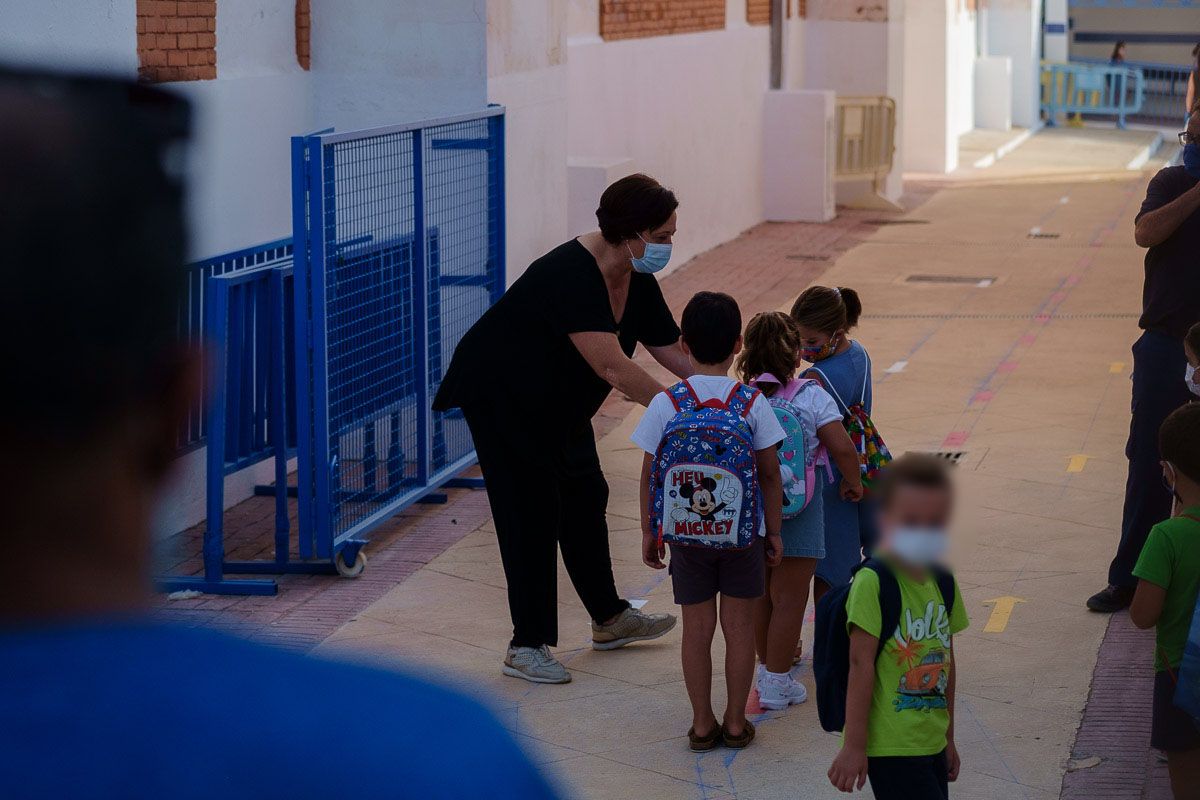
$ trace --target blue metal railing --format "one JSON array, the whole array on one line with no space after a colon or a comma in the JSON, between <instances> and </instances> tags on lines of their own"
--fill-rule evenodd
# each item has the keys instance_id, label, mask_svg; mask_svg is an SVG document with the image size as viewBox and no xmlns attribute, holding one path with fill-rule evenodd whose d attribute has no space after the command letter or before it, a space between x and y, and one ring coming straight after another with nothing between
<instances>
[{"instance_id":1,"label":"blue metal railing","mask_svg":"<svg viewBox=\"0 0 1200 800\"><path fill-rule=\"evenodd\" d=\"M1130 120L1136 123L1166 127L1182 126L1186 113L1185 104L1188 84L1194 66L1140 61L1128 61L1123 63L1124 68L1136 70L1142 75L1144 84L1144 102L1139 110L1130 115ZM1095 64L1108 64L1104 59L1072 58L1072 63Z\"/></svg>"},{"instance_id":2,"label":"blue metal railing","mask_svg":"<svg viewBox=\"0 0 1200 800\"><path fill-rule=\"evenodd\" d=\"M187 294L180 300L180 337L208 348L212 361L205 392L181 436L181 445L207 444L207 521L203 544L203 575L162 579L159 586L217 593L270 594L276 589L274 580L226 580L223 574L360 573L364 534L414 502L446 502L437 488L450 485L479 486L482 481L457 477L476 457L462 414L433 412L430 407L446 362L462 335L504 291L504 110L494 106L486 112L416 124L342 134L314 134L293 139L293 240L281 240L190 265ZM224 550L224 479L232 472L270 458L275 458L275 485L256 487L256 493L275 497L275 551L273 560L226 561ZM295 554L287 502L298 496ZM297 458L296 487L289 487L287 468L293 445Z\"/></svg>"},{"instance_id":3,"label":"blue metal railing","mask_svg":"<svg viewBox=\"0 0 1200 800\"><path fill-rule=\"evenodd\" d=\"M285 238L191 263L186 268L186 285L179 299L178 314L180 340L199 348L206 345L206 304L209 278L265 265L291 265L293 250L291 238ZM187 450L204 444L207 426L205 397L209 387L206 383L190 405L188 418L181 428L177 439L180 450ZM293 411L290 425L293 432L295 423ZM289 330L288 337L290 342L293 333Z\"/></svg>"},{"instance_id":4,"label":"blue metal railing","mask_svg":"<svg viewBox=\"0 0 1200 800\"><path fill-rule=\"evenodd\" d=\"M1046 115L1048 125L1055 125L1058 113L1115 116L1118 127L1125 127L1127 119L1140 111L1144 103L1145 79L1140 71L1122 66L1104 66L1074 63L1044 63L1041 72L1041 109Z\"/></svg>"},{"instance_id":5,"label":"blue metal railing","mask_svg":"<svg viewBox=\"0 0 1200 800\"><path fill-rule=\"evenodd\" d=\"M293 175L296 254L296 307L308 315L297 324L297 346L306 356L308 369L300 373L298 459L300 554L351 565L368 532L406 506L450 483L476 456L462 415L437 413L429 409L445 363L466 330L504 290L503 109L492 108L485 112L434 121L354 132L317 134L293 139Z\"/></svg>"},{"instance_id":6,"label":"blue metal railing","mask_svg":"<svg viewBox=\"0 0 1200 800\"><path fill-rule=\"evenodd\" d=\"M203 284L203 336L208 358L208 393L204 413L206 441L206 524L202 548L203 576L180 576L160 579L160 587L168 591L191 589L221 594L275 594L275 580L225 580L224 572L288 571L290 527L287 504L287 472L290 428L295 428L294 412L289 416L289 367L290 313L293 273L291 264L244 265L205 277ZM224 480L228 474L268 458L275 459L275 561L240 565L224 560Z\"/></svg>"}]
</instances>

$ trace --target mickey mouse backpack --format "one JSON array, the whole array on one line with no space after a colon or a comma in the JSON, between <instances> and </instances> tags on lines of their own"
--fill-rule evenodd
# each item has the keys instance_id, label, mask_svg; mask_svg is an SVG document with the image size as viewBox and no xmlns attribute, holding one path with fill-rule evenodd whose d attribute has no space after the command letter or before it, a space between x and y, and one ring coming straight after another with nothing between
<instances>
[{"instance_id":1,"label":"mickey mouse backpack","mask_svg":"<svg viewBox=\"0 0 1200 800\"><path fill-rule=\"evenodd\" d=\"M816 465L825 461L824 451L818 442L810 442L800 418L801 412L794 401L802 392L817 389L821 385L814 379L793 379L784 384L768 372L753 380L751 385L774 384L780 386L768 399L785 434L785 438L778 448L777 453L780 463L784 499L783 514L784 519L797 517L809 504L817 490Z\"/></svg>"},{"instance_id":2,"label":"mickey mouse backpack","mask_svg":"<svg viewBox=\"0 0 1200 800\"><path fill-rule=\"evenodd\" d=\"M761 492L758 485L752 430L747 417L759 391L736 382L725 401L717 398L701 402L686 379L667 390L677 414L666 424L651 470L650 517L660 540L676 545L731 549L749 548L758 534L763 517Z\"/></svg>"}]
</instances>

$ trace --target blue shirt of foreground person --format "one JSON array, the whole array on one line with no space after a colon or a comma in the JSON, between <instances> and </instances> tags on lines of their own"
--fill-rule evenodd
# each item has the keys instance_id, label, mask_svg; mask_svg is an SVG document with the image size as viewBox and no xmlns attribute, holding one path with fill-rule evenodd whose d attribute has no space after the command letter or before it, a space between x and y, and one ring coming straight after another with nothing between
<instances>
[{"instance_id":1,"label":"blue shirt of foreground person","mask_svg":"<svg viewBox=\"0 0 1200 800\"><path fill-rule=\"evenodd\" d=\"M401 675L291 655L221 635L153 623L148 617L150 522L200 370L197 357L179 346L175 329L185 243L181 184L168 169L189 125L187 104L156 89L120 81L53 77L0 70L0 358L4 387L0 394L0 747L0 798L88 798L552 798L547 785L492 716L464 697Z\"/></svg>"}]
</instances>

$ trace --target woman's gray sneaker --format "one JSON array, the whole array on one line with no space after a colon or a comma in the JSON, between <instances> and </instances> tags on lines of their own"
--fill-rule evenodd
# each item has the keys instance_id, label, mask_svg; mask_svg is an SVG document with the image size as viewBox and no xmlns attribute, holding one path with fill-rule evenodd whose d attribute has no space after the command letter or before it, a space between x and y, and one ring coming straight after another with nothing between
<instances>
[{"instance_id":1,"label":"woman's gray sneaker","mask_svg":"<svg viewBox=\"0 0 1200 800\"><path fill-rule=\"evenodd\" d=\"M637 609L627 608L611 624L603 625L592 622L593 650L610 650L622 647L633 642L656 639L666 634L675 627L677 621L676 616L664 613L646 614Z\"/></svg>"},{"instance_id":2,"label":"woman's gray sneaker","mask_svg":"<svg viewBox=\"0 0 1200 800\"><path fill-rule=\"evenodd\" d=\"M560 684L570 682L572 678L570 673L551 653L548 646L544 645L538 648L509 646L502 671L505 675L520 678L537 683Z\"/></svg>"}]
</instances>

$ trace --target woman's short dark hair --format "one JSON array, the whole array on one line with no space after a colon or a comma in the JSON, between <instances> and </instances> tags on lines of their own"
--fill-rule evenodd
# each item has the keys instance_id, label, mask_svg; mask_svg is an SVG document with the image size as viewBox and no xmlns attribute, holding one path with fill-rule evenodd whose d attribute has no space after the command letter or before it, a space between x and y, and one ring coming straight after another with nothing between
<instances>
[{"instance_id":1,"label":"woman's short dark hair","mask_svg":"<svg viewBox=\"0 0 1200 800\"><path fill-rule=\"evenodd\" d=\"M1200 481L1200 403L1189 403L1178 408L1168 416L1159 429L1159 448L1162 459L1171 463L1177 471L1194 481Z\"/></svg>"},{"instance_id":2,"label":"woman's short dark hair","mask_svg":"<svg viewBox=\"0 0 1200 800\"><path fill-rule=\"evenodd\" d=\"M601 196L596 215L603 238L611 244L619 244L624 241L635 238L643 231L652 230L666 223L679 205L677 198L673 192L648 175L637 173L620 179L609 186Z\"/></svg>"}]
</instances>

